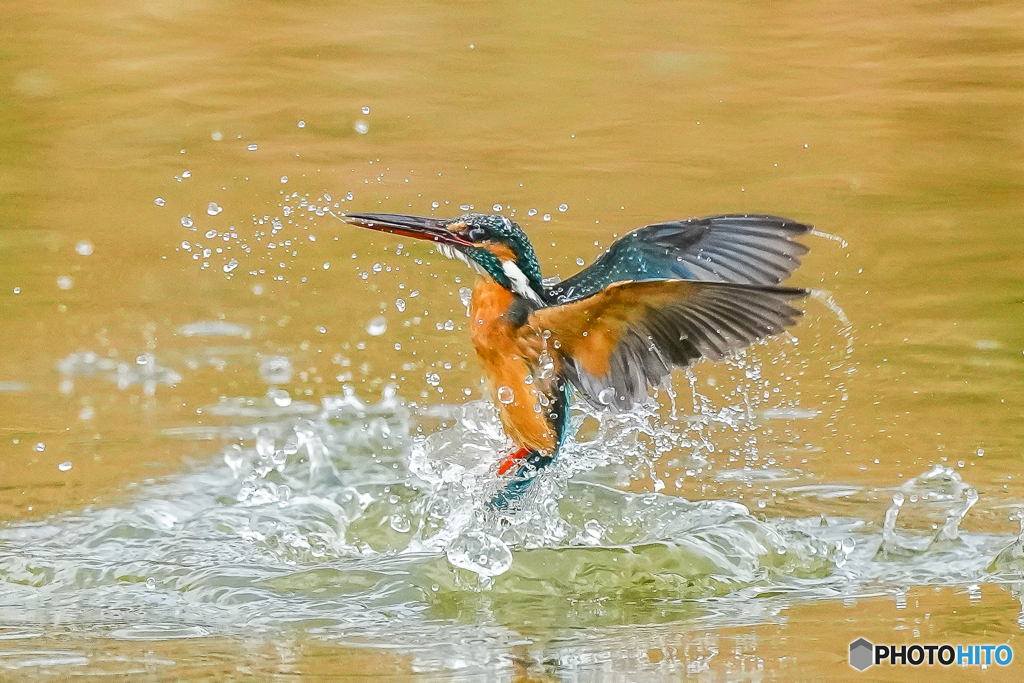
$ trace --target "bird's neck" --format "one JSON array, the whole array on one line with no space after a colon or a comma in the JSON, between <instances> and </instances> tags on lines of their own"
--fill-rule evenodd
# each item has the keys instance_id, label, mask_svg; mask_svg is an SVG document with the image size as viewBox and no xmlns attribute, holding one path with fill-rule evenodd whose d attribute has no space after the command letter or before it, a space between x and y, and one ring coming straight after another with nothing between
<instances>
[{"instance_id":1,"label":"bird's neck","mask_svg":"<svg viewBox=\"0 0 1024 683\"><path fill-rule=\"evenodd\" d=\"M528 244L522 254L517 254L505 244L476 249L472 256L482 271L496 283L515 295L529 300L538 305L544 305L543 287L538 263L532 248Z\"/></svg>"}]
</instances>

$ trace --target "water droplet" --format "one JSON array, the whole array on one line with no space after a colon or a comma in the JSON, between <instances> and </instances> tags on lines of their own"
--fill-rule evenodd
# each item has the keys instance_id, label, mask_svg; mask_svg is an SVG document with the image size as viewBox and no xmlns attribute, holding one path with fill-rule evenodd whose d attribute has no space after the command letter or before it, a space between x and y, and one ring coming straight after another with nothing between
<instances>
[{"instance_id":1,"label":"water droplet","mask_svg":"<svg viewBox=\"0 0 1024 683\"><path fill-rule=\"evenodd\" d=\"M426 380L428 385L436 387L440 384L440 376L436 373L430 373L426 375Z\"/></svg>"},{"instance_id":2,"label":"water droplet","mask_svg":"<svg viewBox=\"0 0 1024 683\"><path fill-rule=\"evenodd\" d=\"M62 290L69 290L73 286L74 280L69 276L64 275L57 278L56 282L58 287Z\"/></svg>"},{"instance_id":3,"label":"water droplet","mask_svg":"<svg viewBox=\"0 0 1024 683\"><path fill-rule=\"evenodd\" d=\"M300 128L305 128L306 124L304 120L299 120L297 124L297 127Z\"/></svg>"},{"instance_id":4,"label":"water droplet","mask_svg":"<svg viewBox=\"0 0 1024 683\"><path fill-rule=\"evenodd\" d=\"M211 139L214 141L220 141L224 138L221 132L213 132L211 135Z\"/></svg>"},{"instance_id":5,"label":"water droplet","mask_svg":"<svg viewBox=\"0 0 1024 683\"><path fill-rule=\"evenodd\" d=\"M470 531L455 539L446 550L446 557L453 566L471 571L479 575L483 579L488 579L506 572L512 565L513 558L510 549L502 540L480 531Z\"/></svg>"},{"instance_id":6,"label":"water droplet","mask_svg":"<svg viewBox=\"0 0 1024 683\"><path fill-rule=\"evenodd\" d=\"M289 358L285 356L270 356L262 358L260 364L258 372L264 381L273 384L281 384L290 381L292 374L292 365Z\"/></svg>"},{"instance_id":7,"label":"water droplet","mask_svg":"<svg viewBox=\"0 0 1024 683\"><path fill-rule=\"evenodd\" d=\"M454 322L450 319L445 322L443 326L444 330L449 331L455 330L454 329Z\"/></svg>"},{"instance_id":8,"label":"water droplet","mask_svg":"<svg viewBox=\"0 0 1024 683\"><path fill-rule=\"evenodd\" d=\"M576 264L579 266L583 266L585 263L584 259L582 257L578 257L576 260Z\"/></svg>"},{"instance_id":9,"label":"water droplet","mask_svg":"<svg viewBox=\"0 0 1024 683\"><path fill-rule=\"evenodd\" d=\"M382 265L379 263L375 263L372 267L372 269L374 273L378 273L382 271Z\"/></svg>"},{"instance_id":10,"label":"water droplet","mask_svg":"<svg viewBox=\"0 0 1024 683\"><path fill-rule=\"evenodd\" d=\"M222 212L223 208L214 202L210 202L207 208L207 213L211 216L215 216Z\"/></svg>"},{"instance_id":11,"label":"water droplet","mask_svg":"<svg viewBox=\"0 0 1024 683\"><path fill-rule=\"evenodd\" d=\"M186 170L181 173L181 177L186 179L191 177L191 172L187 170Z\"/></svg>"},{"instance_id":12,"label":"water droplet","mask_svg":"<svg viewBox=\"0 0 1024 683\"><path fill-rule=\"evenodd\" d=\"M498 400L503 404L507 405L514 401L514 392L509 386L500 386L497 392Z\"/></svg>"},{"instance_id":13,"label":"water droplet","mask_svg":"<svg viewBox=\"0 0 1024 683\"><path fill-rule=\"evenodd\" d=\"M497 203L492 206L492 210L496 212L500 212L502 209L502 205Z\"/></svg>"},{"instance_id":14,"label":"water droplet","mask_svg":"<svg viewBox=\"0 0 1024 683\"><path fill-rule=\"evenodd\" d=\"M598 397L599 402L605 405L610 405L614 399L615 395L615 390L611 387L607 387L600 391Z\"/></svg>"},{"instance_id":15,"label":"water droplet","mask_svg":"<svg viewBox=\"0 0 1024 683\"><path fill-rule=\"evenodd\" d=\"M58 464L58 469L63 472L69 471L73 466L71 461L66 461Z\"/></svg>"},{"instance_id":16,"label":"water droplet","mask_svg":"<svg viewBox=\"0 0 1024 683\"><path fill-rule=\"evenodd\" d=\"M78 254L83 256L87 256L93 253L93 245L89 241L85 240L80 240L76 245L75 249Z\"/></svg>"},{"instance_id":17,"label":"water droplet","mask_svg":"<svg viewBox=\"0 0 1024 683\"><path fill-rule=\"evenodd\" d=\"M280 181L283 185L284 184L288 182L288 177L287 175L283 175L282 177L281 175Z\"/></svg>"},{"instance_id":18,"label":"water droplet","mask_svg":"<svg viewBox=\"0 0 1024 683\"><path fill-rule=\"evenodd\" d=\"M563 203L558 206L559 213L560 212L566 212L568 208L568 204Z\"/></svg>"},{"instance_id":19,"label":"water droplet","mask_svg":"<svg viewBox=\"0 0 1024 683\"><path fill-rule=\"evenodd\" d=\"M282 389L269 389L267 395L277 407L286 407L291 405L292 399L289 393Z\"/></svg>"},{"instance_id":20,"label":"water droplet","mask_svg":"<svg viewBox=\"0 0 1024 683\"><path fill-rule=\"evenodd\" d=\"M324 326L320 326L316 329L319 333L324 334L327 332L327 328Z\"/></svg>"},{"instance_id":21,"label":"water droplet","mask_svg":"<svg viewBox=\"0 0 1024 683\"><path fill-rule=\"evenodd\" d=\"M216 230L213 229L206 231L205 236L208 240L209 239L215 238L218 234Z\"/></svg>"},{"instance_id":22,"label":"water droplet","mask_svg":"<svg viewBox=\"0 0 1024 683\"><path fill-rule=\"evenodd\" d=\"M17 286L13 288L13 293L16 294L20 294L22 288Z\"/></svg>"},{"instance_id":23,"label":"water droplet","mask_svg":"<svg viewBox=\"0 0 1024 683\"><path fill-rule=\"evenodd\" d=\"M258 145L254 143L248 145L247 148L250 151L255 151L258 149Z\"/></svg>"},{"instance_id":24,"label":"water droplet","mask_svg":"<svg viewBox=\"0 0 1024 683\"><path fill-rule=\"evenodd\" d=\"M228 263L223 266L223 270L225 273L233 271L239 265L237 260L232 258Z\"/></svg>"},{"instance_id":25,"label":"water droplet","mask_svg":"<svg viewBox=\"0 0 1024 683\"><path fill-rule=\"evenodd\" d=\"M183 216L180 221L182 226L186 228L192 228L194 224L193 220L187 216Z\"/></svg>"},{"instance_id":26,"label":"water droplet","mask_svg":"<svg viewBox=\"0 0 1024 683\"><path fill-rule=\"evenodd\" d=\"M347 192L346 197L346 199L350 201L353 200L354 196L352 192Z\"/></svg>"},{"instance_id":27,"label":"water droplet","mask_svg":"<svg viewBox=\"0 0 1024 683\"><path fill-rule=\"evenodd\" d=\"M390 522L391 528L400 533L406 533L410 531L411 527L411 522L407 516L399 514L391 515Z\"/></svg>"},{"instance_id":28,"label":"water droplet","mask_svg":"<svg viewBox=\"0 0 1024 683\"><path fill-rule=\"evenodd\" d=\"M42 442L38 442L33 446L33 450L38 451L36 452L41 452L45 450L45 444Z\"/></svg>"},{"instance_id":29,"label":"water droplet","mask_svg":"<svg viewBox=\"0 0 1024 683\"><path fill-rule=\"evenodd\" d=\"M280 504L283 508L291 496L291 490L289 486L281 484L277 489L277 496ZM282 462L287 459L286 456Z\"/></svg>"},{"instance_id":30,"label":"water droplet","mask_svg":"<svg viewBox=\"0 0 1024 683\"><path fill-rule=\"evenodd\" d=\"M431 203L431 205L433 209L437 209L440 205L439 202L435 201Z\"/></svg>"},{"instance_id":31,"label":"water droplet","mask_svg":"<svg viewBox=\"0 0 1024 683\"><path fill-rule=\"evenodd\" d=\"M546 213L542 216L543 221L550 221L551 219L551 215Z\"/></svg>"},{"instance_id":32,"label":"water droplet","mask_svg":"<svg viewBox=\"0 0 1024 683\"><path fill-rule=\"evenodd\" d=\"M151 577L146 580L145 585L148 590L154 590L157 586L156 582L154 578Z\"/></svg>"},{"instance_id":33,"label":"water droplet","mask_svg":"<svg viewBox=\"0 0 1024 683\"><path fill-rule=\"evenodd\" d=\"M362 120L358 120L354 125L354 130L359 134L366 134L368 131L368 123Z\"/></svg>"},{"instance_id":34,"label":"water droplet","mask_svg":"<svg viewBox=\"0 0 1024 683\"><path fill-rule=\"evenodd\" d=\"M366 331L372 336L380 336L387 330L387 324L385 318L381 316L378 316L369 321L366 327Z\"/></svg>"},{"instance_id":35,"label":"water droplet","mask_svg":"<svg viewBox=\"0 0 1024 683\"><path fill-rule=\"evenodd\" d=\"M366 106L361 107L361 112L365 115L369 115L370 113L370 107Z\"/></svg>"},{"instance_id":36,"label":"water droplet","mask_svg":"<svg viewBox=\"0 0 1024 683\"><path fill-rule=\"evenodd\" d=\"M404 312L406 309L406 303L404 299L398 298L395 303L396 309L400 312Z\"/></svg>"},{"instance_id":37,"label":"water droplet","mask_svg":"<svg viewBox=\"0 0 1024 683\"><path fill-rule=\"evenodd\" d=\"M528 216L535 216L538 212L538 210L534 208L531 208L527 213Z\"/></svg>"},{"instance_id":38,"label":"water droplet","mask_svg":"<svg viewBox=\"0 0 1024 683\"><path fill-rule=\"evenodd\" d=\"M160 207L164 206L166 202L165 201L162 197L156 197L154 201L155 205L160 206Z\"/></svg>"}]
</instances>

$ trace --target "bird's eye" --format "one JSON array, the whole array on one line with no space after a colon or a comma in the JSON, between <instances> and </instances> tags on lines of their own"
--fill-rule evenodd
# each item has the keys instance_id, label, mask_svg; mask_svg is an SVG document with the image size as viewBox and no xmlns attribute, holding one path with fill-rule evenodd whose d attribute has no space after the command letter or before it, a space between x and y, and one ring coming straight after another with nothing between
<instances>
[{"instance_id":1,"label":"bird's eye","mask_svg":"<svg viewBox=\"0 0 1024 683\"><path fill-rule=\"evenodd\" d=\"M475 227L470 229L467 235L470 240L474 242L482 241L486 238L487 234L487 230L482 227Z\"/></svg>"}]
</instances>

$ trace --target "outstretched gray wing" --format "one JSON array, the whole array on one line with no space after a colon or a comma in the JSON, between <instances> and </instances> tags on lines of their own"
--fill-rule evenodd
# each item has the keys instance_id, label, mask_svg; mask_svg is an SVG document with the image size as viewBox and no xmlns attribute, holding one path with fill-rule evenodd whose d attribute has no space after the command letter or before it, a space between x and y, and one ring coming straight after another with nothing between
<instances>
[{"instance_id":1,"label":"outstretched gray wing","mask_svg":"<svg viewBox=\"0 0 1024 683\"><path fill-rule=\"evenodd\" d=\"M810 231L811 226L781 217L762 215L720 215L647 225L631 232L618 240L588 268L545 290L547 300L552 303L565 303L590 297L616 282L675 279L711 281L761 285L779 284L799 265L799 260L809 249L793 239Z\"/></svg>"}]
</instances>

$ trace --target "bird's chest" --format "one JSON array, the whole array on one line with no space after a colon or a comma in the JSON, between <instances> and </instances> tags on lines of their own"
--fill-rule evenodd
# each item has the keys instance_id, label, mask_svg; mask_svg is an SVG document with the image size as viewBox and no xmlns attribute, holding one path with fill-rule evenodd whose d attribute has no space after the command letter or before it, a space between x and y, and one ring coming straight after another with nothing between
<instances>
[{"instance_id":1,"label":"bird's chest","mask_svg":"<svg viewBox=\"0 0 1024 683\"><path fill-rule=\"evenodd\" d=\"M506 432L518 445L541 451L552 451L556 445L556 435L547 417L547 407L552 399L549 390L551 369L543 366L538 352L542 342L530 328L517 324L516 315L509 310L515 302L515 296L496 283L480 280L474 289L470 310L471 339L482 365L486 380Z\"/></svg>"}]
</instances>

